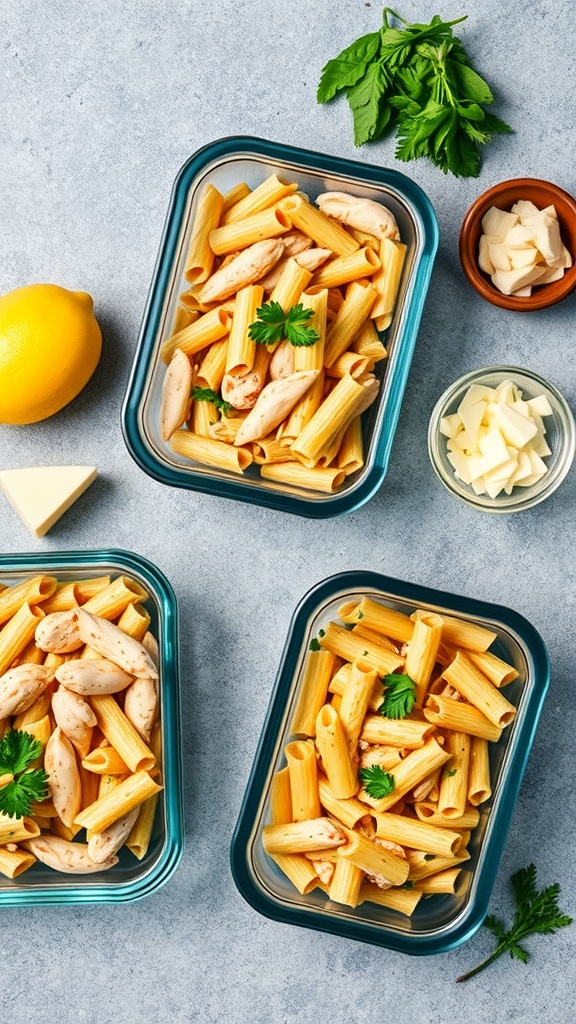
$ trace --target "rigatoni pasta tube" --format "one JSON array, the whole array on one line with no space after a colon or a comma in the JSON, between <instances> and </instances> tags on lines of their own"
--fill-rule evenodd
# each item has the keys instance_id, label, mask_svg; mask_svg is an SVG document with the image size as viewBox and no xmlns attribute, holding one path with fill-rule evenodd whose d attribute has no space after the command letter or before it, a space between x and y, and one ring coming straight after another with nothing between
<instances>
[{"instance_id":1,"label":"rigatoni pasta tube","mask_svg":"<svg viewBox=\"0 0 576 1024\"><path fill-rule=\"evenodd\" d=\"M410 617L401 612L379 603L369 598L364 598L359 602L348 602L339 608L338 613L341 620L346 624L362 622L367 627L393 640L404 643L410 640L413 634L414 624Z\"/></svg>"},{"instance_id":2,"label":"rigatoni pasta tube","mask_svg":"<svg viewBox=\"0 0 576 1024\"><path fill-rule=\"evenodd\" d=\"M344 471L347 476L359 470L364 465L363 449L361 416L356 416L349 425L344 434L337 457L337 464L338 468Z\"/></svg>"},{"instance_id":3,"label":"rigatoni pasta tube","mask_svg":"<svg viewBox=\"0 0 576 1024\"><path fill-rule=\"evenodd\" d=\"M324 636L320 638L320 645L325 649L330 650L337 656L347 661L357 661L360 667L368 669L374 667L380 677L397 671L403 667L404 663L403 657L392 652L382 645L368 642L362 636L358 637L352 632L331 622L326 628Z\"/></svg>"},{"instance_id":4,"label":"rigatoni pasta tube","mask_svg":"<svg viewBox=\"0 0 576 1024\"><path fill-rule=\"evenodd\" d=\"M106 775L115 776L127 774L130 770L118 752L111 746L104 747L100 746L91 751L81 762L83 767L88 771L100 775Z\"/></svg>"},{"instance_id":5,"label":"rigatoni pasta tube","mask_svg":"<svg viewBox=\"0 0 576 1024\"><path fill-rule=\"evenodd\" d=\"M348 860L369 875L381 876L393 885L401 885L406 881L409 870L408 860L401 858L356 832L346 830L346 845L341 847L338 855Z\"/></svg>"},{"instance_id":6,"label":"rigatoni pasta tube","mask_svg":"<svg viewBox=\"0 0 576 1024\"><path fill-rule=\"evenodd\" d=\"M415 883L415 890L420 893L427 894L445 893L452 894L456 893L459 879L463 871L462 867L453 867L432 875Z\"/></svg>"},{"instance_id":7,"label":"rigatoni pasta tube","mask_svg":"<svg viewBox=\"0 0 576 1024\"><path fill-rule=\"evenodd\" d=\"M219 340L229 334L232 320L232 307L229 302L226 306L221 305L211 310L200 317L192 324L168 338L162 345L160 352L161 357L165 362L169 363L177 347L179 348L189 357L195 354L214 342Z\"/></svg>"},{"instance_id":8,"label":"rigatoni pasta tube","mask_svg":"<svg viewBox=\"0 0 576 1024\"><path fill-rule=\"evenodd\" d=\"M372 320L367 319L362 326L351 346L353 351L359 354L365 355L377 362L381 360L387 356L387 351L384 345L380 339Z\"/></svg>"},{"instance_id":9,"label":"rigatoni pasta tube","mask_svg":"<svg viewBox=\"0 0 576 1024\"><path fill-rule=\"evenodd\" d=\"M222 219L238 202L251 194L251 190L246 182L239 182L224 194L223 198L222 215Z\"/></svg>"},{"instance_id":10,"label":"rigatoni pasta tube","mask_svg":"<svg viewBox=\"0 0 576 1024\"><path fill-rule=\"evenodd\" d=\"M376 835L380 838L411 848L446 857L456 855L461 845L461 836L458 832L445 829L440 829L430 824L401 815L389 812L384 814L376 814L374 818L376 823Z\"/></svg>"},{"instance_id":11,"label":"rigatoni pasta tube","mask_svg":"<svg viewBox=\"0 0 576 1024\"><path fill-rule=\"evenodd\" d=\"M314 275L313 282L314 287L331 288L338 287L361 278L369 277L380 268L380 260L372 248L362 247L355 252L345 256L339 257L322 266Z\"/></svg>"},{"instance_id":12,"label":"rigatoni pasta tube","mask_svg":"<svg viewBox=\"0 0 576 1024\"><path fill-rule=\"evenodd\" d=\"M497 743L503 730L491 721L474 706L463 701L446 698L439 694L429 695L423 711L425 718L430 722L442 728L455 730L464 732L472 736L477 736Z\"/></svg>"},{"instance_id":13,"label":"rigatoni pasta tube","mask_svg":"<svg viewBox=\"0 0 576 1024\"><path fill-rule=\"evenodd\" d=\"M403 243L384 237L380 239L379 257L381 266L372 279L377 294L370 314L372 318L376 318L391 315L395 306L404 262L407 250L407 246Z\"/></svg>"},{"instance_id":14,"label":"rigatoni pasta tube","mask_svg":"<svg viewBox=\"0 0 576 1024\"><path fill-rule=\"evenodd\" d=\"M356 798L339 799L335 797L328 782L322 775L318 777L318 790L321 803L328 815L335 818L349 828L354 828L361 821L369 818L370 810Z\"/></svg>"},{"instance_id":15,"label":"rigatoni pasta tube","mask_svg":"<svg viewBox=\"0 0 576 1024\"><path fill-rule=\"evenodd\" d=\"M228 337L211 344L199 367L196 377L196 386L200 388L208 388L214 391L218 392L221 386L226 367L228 344Z\"/></svg>"},{"instance_id":16,"label":"rigatoni pasta tube","mask_svg":"<svg viewBox=\"0 0 576 1024\"><path fill-rule=\"evenodd\" d=\"M423 851L419 851L408 849L407 854L410 866L409 875L409 879L415 882L433 875L438 872L456 867L470 859L470 854L463 848L457 857L439 857L435 855L431 856Z\"/></svg>"},{"instance_id":17,"label":"rigatoni pasta tube","mask_svg":"<svg viewBox=\"0 0 576 1024\"><path fill-rule=\"evenodd\" d=\"M364 397L364 386L348 374L339 380L337 384L320 406L291 446L291 450L308 465L315 465L324 447L344 425L352 419Z\"/></svg>"},{"instance_id":18,"label":"rigatoni pasta tube","mask_svg":"<svg viewBox=\"0 0 576 1024\"><path fill-rule=\"evenodd\" d=\"M345 299L327 334L324 357L325 367L331 367L342 353L346 351L368 315L376 293L372 284L367 281L353 281L348 287Z\"/></svg>"},{"instance_id":19,"label":"rigatoni pasta tube","mask_svg":"<svg viewBox=\"0 0 576 1024\"><path fill-rule=\"evenodd\" d=\"M473 829L477 826L479 819L479 811L471 805L467 805L461 815L456 817L448 817L438 811L437 804L429 803L424 802L415 802L414 809L419 819L438 828L447 828L453 830L469 830Z\"/></svg>"},{"instance_id":20,"label":"rigatoni pasta tube","mask_svg":"<svg viewBox=\"0 0 576 1024\"><path fill-rule=\"evenodd\" d=\"M204 186L196 208L192 232L185 268L184 276L190 283L197 284L206 280L211 275L214 259L214 252L210 246L209 241L210 232L218 226L223 206L223 198L221 194L212 184L208 183Z\"/></svg>"},{"instance_id":21,"label":"rigatoni pasta tube","mask_svg":"<svg viewBox=\"0 0 576 1024\"><path fill-rule=\"evenodd\" d=\"M287 766L275 773L272 779L270 799L271 820L273 824L283 824L293 821L292 806L292 798L291 793L289 768Z\"/></svg>"},{"instance_id":22,"label":"rigatoni pasta tube","mask_svg":"<svg viewBox=\"0 0 576 1024\"><path fill-rule=\"evenodd\" d=\"M301 895L306 895L317 887L319 880L313 861L308 859L303 854L270 854L271 858L274 862L292 883Z\"/></svg>"},{"instance_id":23,"label":"rigatoni pasta tube","mask_svg":"<svg viewBox=\"0 0 576 1024\"><path fill-rule=\"evenodd\" d=\"M90 702L96 715L98 727L132 772L142 769L151 769L155 764L154 754L144 742L124 713L112 695L105 694L91 696Z\"/></svg>"},{"instance_id":24,"label":"rigatoni pasta tube","mask_svg":"<svg viewBox=\"0 0 576 1024\"><path fill-rule=\"evenodd\" d=\"M352 907L358 906L360 890L364 876L364 871L346 858L338 857L335 863L335 869L330 883L328 892L329 898L335 902Z\"/></svg>"},{"instance_id":25,"label":"rigatoni pasta tube","mask_svg":"<svg viewBox=\"0 0 576 1024\"><path fill-rule=\"evenodd\" d=\"M328 849L343 845L346 841L342 831L328 818L320 817L305 821L265 826L262 834L264 847L267 853L274 854L304 853L308 851Z\"/></svg>"},{"instance_id":26,"label":"rigatoni pasta tube","mask_svg":"<svg viewBox=\"0 0 576 1024\"><path fill-rule=\"evenodd\" d=\"M369 743L381 744L404 748L414 749L421 748L434 731L434 727L429 723L408 719L392 719L377 715L369 715L365 719L361 733L361 739Z\"/></svg>"},{"instance_id":27,"label":"rigatoni pasta tube","mask_svg":"<svg viewBox=\"0 0 576 1024\"><path fill-rule=\"evenodd\" d=\"M136 640L141 641L146 633L150 624L150 615L144 607L138 603L130 603L125 608L117 623L118 627Z\"/></svg>"},{"instance_id":28,"label":"rigatoni pasta tube","mask_svg":"<svg viewBox=\"0 0 576 1024\"><path fill-rule=\"evenodd\" d=\"M14 660L34 636L36 628L40 620L45 617L41 607L35 606L31 607L26 601L20 607L16 613L8 620L0 632L0 676L6 672Z\"/></svg>"},{"instance_id":29,"label":"rigatoni pasta tube","mask_svg":"<svg viewBox=\"0 0 576 1024\"><path fill-rule=\"evenodd\" d=\"M481 652L467 651L467 656L472 663L484 674L495 687L501 688L519 677L519 672L511 665L499 658L489 651Z\"/></svg>"},{"instance_id":30,"label":"rigatoni pasta tube","mask_svg":"<svg viewBox=\"0 0 576 1024\"><path fill-rule=\"evenodd\" d=\"M442 641L467 650L482 652L487 650L497 637L497 633L466 619L460 619L442 614L443 624Z\"/></svg>"},{"instance_id":31,"label":"rigatoni pasta tube","mask_svg":"<svg viewBox=\"0 0 576 1024\"><path fill-rule=\"evenodd\" d=\"M252 463L253 459L251 452L245 447L235 447L209 437L205 437L182 430L177 430L170 439L170 444L173 450L178 454L207 466L224 469L240 474Z\"/></svg>"},{"instance_id":32,"label":"rigatoni pasta tube","mask_svg":"<svg viewBox=\"0 0 576 1024\"><path fill-rule=\"evenodd\" d=\"M354 796L359 788L359 782L351 760L344 731L337 713L331 705L324 705L316 718L316 743L320 753L324 770L328 778L331 789L336 798L343 799Z\"/></svg>"},{"instance_id":33,"label":"rigatoni pasta tube","mask_svg":"<svg viewBox=\"0 0 576 1024\"><path fill-rule=\"evenodd\" d=\"M313 239L317 246L330 250L340 256L355 252L361 245L343 228L333 219L328 217L302 197L296 194L279 202L279 209L286 213L293 225L309 237Z\"/></svg>"},{"instance_id":34,"label":"rigatoni pasta tube","mask_svg":"<svg viewBox=\"0 0 576 1024\"><path fill-rule=\"evenodd\" d=\"M19 849L12 851L0 846L0 873L6 877L12 879L17 878L32 866L36 862L36 858L30 853L24 850Z\"/></svg>"},{"instance_id":35,"label":"rigatoni pasta tube","mask_svg":"<svg viewBox=\"0 0 576 1024\"><path fill-rule=\"evenodd\" d=\"M444 764L451 757L437 742L434 737L430 737L422 748L412 750L400 764L393 770L394 790L390 795L377 800L363 792L362 799L373 807L379 813L389 810L396 802L438 767Z\"/></svg>"},{"instance_id":36,"label":"rigatoni pasta tube","mask_svg":"<svg viewBox=\"0 0 576 1024\"><path fill-rule=\"evenodd\" d=\"M228 207L222 219L223 224L232 224L251 216L277 203L285 197L292 194L298 190L298 184L294 182L288 182L276 175L271 175L253 190L248 190L246 194L239 197L235 203Z\"/></svg>"},{"instance_id":37,"label":"rigatoni pasta tube","mask_svg":"<svg viewBox=\"0 0 576 1024\"><path fill-rule=\"evenodd\" d=\"M0 594L0 625L13 617L23 604L37 605L54 594L57 583L57 578L44 575L39 575L30 579L6 588Z\"/></svg>"},{"instance_id":38,"label":"rigatoni pasta tube","mask_svg":"<svg viewBox=\"0 0 576 1024\"><path fill-rule=\"evenodd\" d=\"M285 748L285 754L289 771L292 811L293 821L301 821L318 817L322 815L318 791L318 781L315 748L312 740L304 741L300 740L289 743Z\"/></svg>"},{"instance_id":39,"label":"rigatoni pasta tube","mask_svg":"<svg viewBox=\"0 0 576 1024\"><path fill-rule=\"evenodd\" d=\"M412 915L422 897L422 893L412 890L411 891L395 888L383 889L376 885L369 883L364 883L361 887L359 897L359 903L368 902L375 903L408 916Z\"/></svg>"},{"instance_id":40,"label":"rigatoni pasta tube","mask_svg":"<svg viewBox=\"0 0 576 1024\"><path fill-rule=\"evenodd\" d=\"M427 689L436 661L436 656L442 633L443 621L439 615L419 609L415 614L413 635L409 642L405 665L406 674L416 683L416 703L421 706L424 701Z\"/></svg>"},{"instance_id":41,"label":"rigatoni pasta tube","mask_svg":"<svg viewBox=\"0 0 576 1024\"><path fill-rule=\"evenodd\" d=\"M29 817L14 818L0 813L0 844L14 843L38 836L40 833L40 829L33 820Z\"/></svg>"},{"instance_id":42,"label":"rigatoni pasta tube","mask_svg":"<svg viewBox=\"0 0 576 1024\"><path fill-rule=\"evenodd\" d=\"M109 585L109 586L92 597L83 605L83 609L101 618L112 620L118 617L130 603L135 603L145 599L149 596L142 586L134 580L126 576L120 576Z\"/></svg>"},{"instance_id":43,"label":"rigatoni pasta tube","mask_svg":"<svg viewBox=\"0 0 576 1024\"><path fill-rule=\"evenodd\" d=\"M301 734L312 737L316 735L316 717L326 701L326 697L330 680L334 672L336 661L335 656L329 651L321 650L309 652L305 665L304 674L291 726L291 732L296 735Z\"/></svg>"},{"instance_id":44,"label":"rigatoni pasta tube","mask_svg":"<svg viewBox=\"0 0 576 1024\"><path fill-rule=\"evenodd\" d=\"M320 371L316 379L295 406L283 424L278 428L277 435L281 442L289 448L291 444L302 432L321 405L324 399L324 391L325 381L324 372ZM294 458L292 452L290 458Z\"/></svg>"},{"instance_id":45,"label":"rigatoni pasta tube","mask_svg":"<svg viewBox=\"0 0 576 1024\"><path fill-rule=\"evenodd\" d=\"M265 479L332 494L344 481L345 473L336 467L318 467L308 468L300 463L292 461L265 463L261 464L261 476Z\"/></svg>"},{"instance_id":46,"label":"rigatoni pasta tube","mask_svg":"<svg viewBox=\"0 0 576 1024\"><path fill-rule=\"evenodd\" d=\"M302 293L312 278L311 272L299 264L294 257L289 257L282 270L278 281L270 295L269 301L279 302L285 313L294 305L299 302Z\"/></svg>"},{"instance_id":47,"label":"rigatoni pasta tube","mask_svg":"<svg viewBox=\"0 0 576 1024\"><path fill-rule=\"evenodd\" d=\"M209 241L211 249L218 255L223 255L236 252L258 242L277 237L287 232L291 226L290 221L284 212L276 207L258 212L242 220L219 227L210 232Z\"/></svg>"},{"instance_id":48,"label":"rigatoni pasta tube","mask_svg":"<svg viewBox=\"0 0 576 1024\"><path fill-rule=\"evenodd\" d=\"M294 371L313 369L322 370L324 365L324 352L326 332L328 292L325 288L311 293L304 291L300 296L300 301L304 308L312 311L312 315L307 325L314 330L318 336L318 340L313 345L305 346L298 346L294 348Z\"/></svg>"},{"instance_id":49,"label":"rigatoni pasta tube","mask_svg":"<svg viewBox=\"0 0 576 1024\"><path fill-rule=\"evenodd\" d=\"M471 742L470 761L468 779L468 789L467 793L470 804L475 807L489 798L492 792L489 763L488 744L484 738L473 737Z\"/></svg>"},{"instance_id":50,"label":"rigatoni pasta tube","mask_svg":"<svg viewBox=\"0 0 576 1024\"><path fill-rule=\"evenodd\" d=\"M470 756L470 738L465 732L447 731L445 741L445 748L450 754L450 761L446 764L441 778L438 805L439 812L447 817L458 817L462 815L467 804L468 775Z\"/></svg>"},{"instance_id":51,"label":"rigatoni pasta tube","mask_svg":"<svg viewBox=\"0 0 576 1024\"><path fill-rule=\"evenodd\" d=\"M493 686L472 663L463 652L459 651L451 664L444 669L442 674L444 679L457 689L462 696L481 711L491 722L499 727L509 725L516 715L516 708L506 700L498 689Z\"/></svg>"},{"instance_id":52,"label":"rigatoni pasta tube","mask_svg":"<svg viewBox=\"0 0 576 1024\"><path fill-rule=\"evenodd\" d=\"M339 716L346 738L351 758L355 757L359 738L377 676L376 670L362 671L357 663L353 663L351 675L344 691L339 711Z\"/></svg>"},{"instance_id":53,"label":"rigatoni pasta tube","mask_svg":"<svg viewBox=\"0 0 576 1024\"><path fill-rule=\"evenodd\" d=\"M90 806L79 813L74 823L97 833L101 832L119 818L155 794L161 791L162 787L156 784L147 771L138 771L130 776Z\"/></svg>"},{"instance_id":54,"label":"rigatoni pasta tube","mask_svg":"<svg viewBox=\"0 0 576 1024\"><path fill-rule=\"evenodd\" d=\"M258 285L249 285L237 291L234 310L228 343L225 372L241 376L247 373L253 366L256 346L256 342L249 337L249 327L256 319L256 310L261 305L263 297L263 289Z\"/></svg>"}]
</instances>

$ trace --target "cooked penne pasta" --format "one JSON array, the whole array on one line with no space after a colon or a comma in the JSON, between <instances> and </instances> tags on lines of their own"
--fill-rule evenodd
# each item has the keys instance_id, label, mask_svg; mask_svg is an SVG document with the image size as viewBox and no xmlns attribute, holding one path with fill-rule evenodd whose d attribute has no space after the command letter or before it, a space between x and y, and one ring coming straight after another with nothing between
<instances>
[{"instance_id":1,"label":"cooked penne pasta","mask_svg":"<svg viewBox=\"0 0 576 1024\"><path fill-rule=\"evenodd\" d=\"M302 821L321 816L321 810L318 789L318 782L316 758L314 743L310 741L294 741L286 746L285 754L288 765L291 798L292 816L292 821Z\"/></svg>"},{"instance_id":2,"label":"cooked penne pasta","mask_svg":"<svg viewBox=\"0 0 576 1024\"><path fill-rule=\"evenodd\" d=\"M198 284L206 280L212 272L214 260L214 252L209 243L209 235L219 224L223 206L223 198L220 192L211 184L206 184L201 193L196 210L189 249L184 273L186 280L194 284Z\"/></svg>"},{"instance_id":3,"label":"cooked penne pasta","mask_svg":"<svg viewBox=\"0 0 576 1024\"><path fill-rule=\"evenodd\" d=\"M337 799L344 799L354 796L359 788L359 782L349 752L345 733L340 718L332 705L324 705L316 718L316 742L322 761L322 765L328 779L332 792Z\"/></svg>"},{"instance_id":4,"label":"cooked penne pasta","mask_svg":"<svg viewBox=\"0 0 576 1024\"><path fill-rule=\"evenodd\" d=\"M463 652L459 651L450 665L443 670L443 678L458 690L463 697L476 707L495 725L502 728L510 724L516 715L516 709L489 681L472 663Z\"/></svg>"},{"instance_id":5,"label":"cooked penne pasta","mask_svg":"<svg viewBox=\"0 0 576 1024\"><path fill-rule=\"evenodd\" d=\"M282 824L265 826L263 830L263 841L266 852L272 854L303 853L309 851L328 849L341 846L347 841L342 829L334 824L329 818L319 817L311 820Z\"/></svg>"},{"instance_id":6,"label":"cooked penne pasta","mask_svg":"<svg viewBox=\"0 0 576 1024\"><path fill-rule=\"evenodd\" d=\"M236 190L232 190L225 198L226 209L222 218L222 224L230 224L238 222L275 204L285 197L294 194L298 189L298 184L294 182L288 182L274 174L270 176L252 191L243 183L238 187L244 194L238 196L233 203L229 197L237 195Z\"/></svg>"}]
</instances>

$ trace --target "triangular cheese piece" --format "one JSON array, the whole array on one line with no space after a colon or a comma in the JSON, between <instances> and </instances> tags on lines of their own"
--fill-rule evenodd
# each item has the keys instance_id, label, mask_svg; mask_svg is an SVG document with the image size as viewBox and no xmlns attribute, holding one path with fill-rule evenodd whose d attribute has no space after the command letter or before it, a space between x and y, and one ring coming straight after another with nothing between
<instances>
[{"instance_id":1,"label":"triangular cheese piece","mask_svg":"<svg viewBox=\"0 0 576 1024\"><path fill-rule=\"evenodd\" d=\"M60 517L88 487L97 477L97 467L85 466L51 466L0 471L0 485L12 505L32 534L38 538L43 537Z\"/></svg>"}]
</instances>

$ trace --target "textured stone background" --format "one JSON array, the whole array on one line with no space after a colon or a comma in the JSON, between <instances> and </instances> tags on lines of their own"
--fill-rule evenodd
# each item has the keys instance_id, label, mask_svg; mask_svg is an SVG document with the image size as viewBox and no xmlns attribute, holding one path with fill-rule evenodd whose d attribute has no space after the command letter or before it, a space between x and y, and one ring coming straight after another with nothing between
<instances>
[{"instance_id":1,"label":"textured stone background","mask_svg":"<svg viewBox=\"0 0 576 1024\"><path fill-rule=\"evenodd\" d=\"M509 874L533 859L543 883L562 882L562 907L574 914L573 633L576 587L573 553L575 474L548 502L522 515L497 517L477 513L451 498L434 477L426 452L426 423L436 399L448 382L471 368L499 362L528 366L551 380L576 405L576 371L572 351L575 299L528 317L491 307L472 292L460 270L456 245L462 216L474 196L500 179L528 175L551 179L576 193L574 91L576 14L569 0L458 5L404 0L400 13L414 20L471 14L459 32L498 97L497 111L517 129L486 149L480 180L455 180L424 164L398 165L391 140L355 151L345 101L320 108L314 98L320 68L345 45L379 25L381 5L357 0L212 0L126 0L122 3L7 0L1 6L0 291L43 279L92 292L104 334L104 357L91 383L77 400L53 420L25 428L0 427L1 467L77 462L98 464L99 480L42 542L33 542L4 499L0 500L0 544L6 552L126 547L154 560L170 578L180 600L187 843L180 869L163 890L133 906L1 910L3 1016L7 1022L169 1022L369 1022L566 1021L573 1019L576 925L555 937L528 940L534 958L527 968L506 958L463 987L453 979L489 952L491 939L484 931L453 953L418 959L264 920L237 895L228 869L228 849L293 608L310 586L339 569L363 568L509 605L530 618L550 647L552 682L495 883L491 909L510 916ZM250 134L407 171L426 190L438 213L441 243L385 484L362 511L336 521L316 522L157 485L135 466L122 443L119 416L174 176L194 149L228 134Z\"/></svg>"}]
</instances>

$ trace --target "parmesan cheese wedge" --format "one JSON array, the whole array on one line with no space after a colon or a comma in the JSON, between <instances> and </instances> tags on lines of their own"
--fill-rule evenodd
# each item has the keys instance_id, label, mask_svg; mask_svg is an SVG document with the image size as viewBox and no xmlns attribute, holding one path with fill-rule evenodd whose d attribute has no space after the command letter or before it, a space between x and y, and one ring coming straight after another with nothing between
<instances>
[{"instance_id":1,"label":"parmesan cheese wedge","mask_svg":"<svg viewBox=\"0 0 576 1024\"><path fill-rule=\"evenodd\" d=\"M0 471L0 485L6 496L33 536L40 538L44 536L62 515L89 486L97 477L97 468L92 466L51 466L8 470Z\"/></svg>"}]
</instances>

